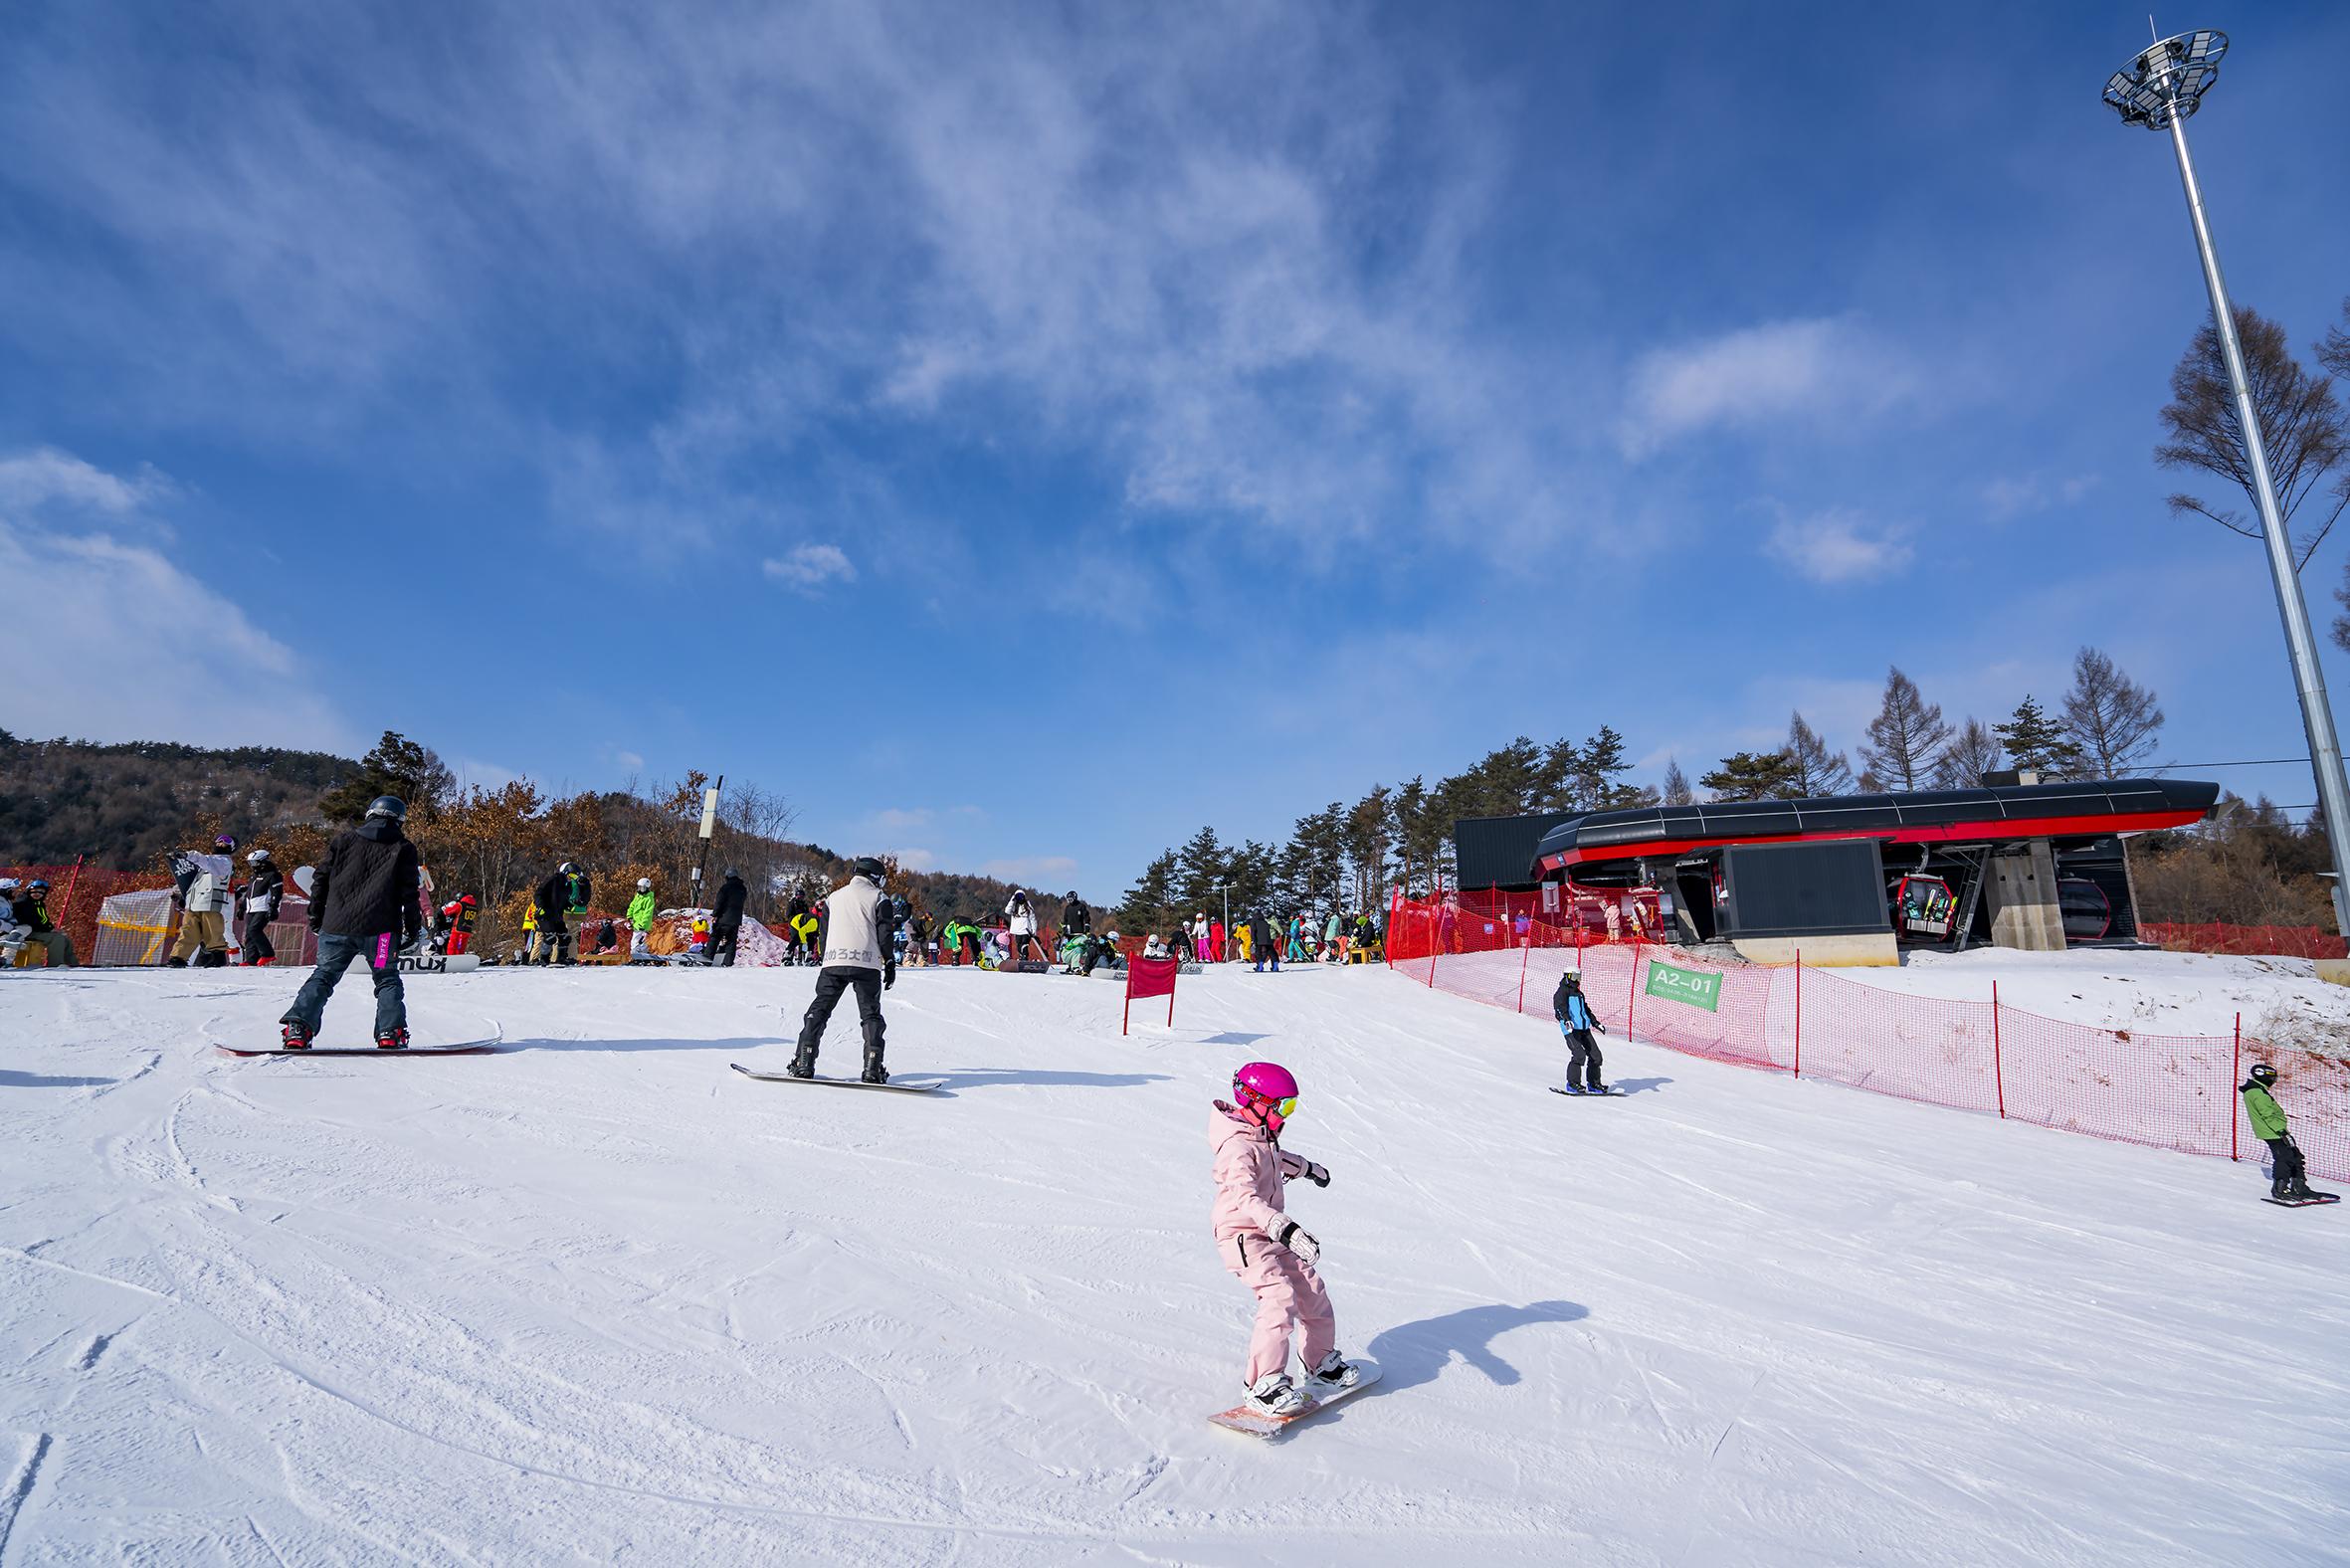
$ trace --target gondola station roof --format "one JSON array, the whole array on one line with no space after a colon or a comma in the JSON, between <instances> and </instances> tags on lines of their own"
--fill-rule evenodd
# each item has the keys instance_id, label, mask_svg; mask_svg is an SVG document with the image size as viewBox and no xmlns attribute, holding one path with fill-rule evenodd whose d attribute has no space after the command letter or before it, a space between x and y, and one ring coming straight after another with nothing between
<instances>
[{"instance_id":1,"label":"gondola station roof","mask_svg":"<svg viewBox=\"0 0 2350 1568\"><path fill-rule=\"evenodd\" d=\"M2209 815L2219 796L2217 783L2156 779L2135 779L1643 808L1588 813L1561 820L1539 839L1530 873L1535 879L1579 867L1624 860L1668 857L1725 845L1863 839L1918 845L2095 837L2190 826Z\"/></svg>"}]
</instances>

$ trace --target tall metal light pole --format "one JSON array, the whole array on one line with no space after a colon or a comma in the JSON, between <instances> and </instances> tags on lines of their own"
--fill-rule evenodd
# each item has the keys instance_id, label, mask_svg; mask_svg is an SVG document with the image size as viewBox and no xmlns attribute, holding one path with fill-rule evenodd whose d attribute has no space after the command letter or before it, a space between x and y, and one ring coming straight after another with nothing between
<instances>
[{"instance_id":1,"label":"tall metal light pole","mask_svg":"<svg viewBox=\"0 0 2350 1568\"><path fill-rule=\"evenodd\" d=\"M2183 127L2218 77L2217 65L2229 48L2226 34L2206 29L2156 42L2136 58L2130 69L2112 75L2102 96L2127 123L2170 133L2200 256L2216 327L2233 388L2261 520L2265 546L2292 667L2335 871L2333 897L2338 929L2350 934L2350 789L2289 538L2274 491L2262 432L2251 392L2240 340Z\"/></svg>"}]
</instances>

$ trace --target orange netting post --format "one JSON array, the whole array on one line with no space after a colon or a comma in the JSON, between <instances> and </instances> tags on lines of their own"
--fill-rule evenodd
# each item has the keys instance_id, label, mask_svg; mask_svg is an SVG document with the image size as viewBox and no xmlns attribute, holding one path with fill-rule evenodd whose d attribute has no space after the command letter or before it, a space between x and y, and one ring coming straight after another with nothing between
<instances>
[{"instance_id":1,"label":"orange netting post","mask_svg":"<svg viewBox=\"0 0 2350 1568\"><path fill-rule=\"evenodd\" d=\"M1640 944L1637 937L1633 944L1633 954L1628 985L1628 1001L1626 1025L1626 1038L1629 1043L1634 1037L1633 1020L1638 991L1638 978L1640 958Z\"/></svg>"},{"instance_id":2,"label":"orange netting post","mask_svg":"<svg viewBox=\"0 0 2350 1568\"><path fill-rule=\"evenodd\" d=\"M1802 969L1800 948L1795 952L1794 981L1794 1021L1793 1076L1800 1078L1801 1072L1802 1018Z\"/></svg>"},{"instance_id":3,"label":"orange netting post","mask_svg":"<svg viewBox=\"0 0 2350 1568\"><path fill-rule=\"evenodd\" d=\"M1996 1095L1999 1115L2004 1119L2007 1113L2005 1108L2000 1018L1997 982L1992 983L1993 1054Z\"/></svg>"},{"instance_id":4,"label":"orange netting post","mask_svg":"<svg viewBox=\"0 0 2350 1568\"><path fill-rule=\"evenodd\" d=\"M1531 938L1530 926L1527 937L1521 941L1521 973L1516 1012L1522 1015L1527 971L1530 964Z\"/></svg>"}]
</instances>

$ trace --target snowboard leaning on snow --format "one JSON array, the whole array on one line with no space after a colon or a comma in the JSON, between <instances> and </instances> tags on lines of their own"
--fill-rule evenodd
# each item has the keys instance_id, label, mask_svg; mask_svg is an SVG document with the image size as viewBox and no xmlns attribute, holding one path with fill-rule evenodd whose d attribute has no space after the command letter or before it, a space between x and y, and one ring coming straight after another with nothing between
<instances>
[{"instance_id":1,"label":"snowboard leaning on snow","mask_svg":"<svg viewBox=\"0 0 2350 1568\"><path fill-rule=\"evenodd\" d=\"M1273 1415L1243 1404L1209 1416L1211 1424L1246 1435L1262 1438L1273 1438L1291 1426L1352 1398L1380 1381L1381 1370L1376 1363L1357 1359L1351 1363L1358 1373L1358 1381L1353 1385L1323 1397L1296 1414L1285 1416Z\"/></svg>"},{"instance_id":2,"label":"snowboard leaning on snow","mask_svg":"<svg viewBox=\"0 0 2350 1568\"><path fill-rule=\"evenodd\" d=\"M869 1083L860 1078L846 1078L817 1076L802 1078L786 1073L759 1072L730 1062L731 1069L747 1078L762 1081L816 1084L861 1089L878 1089L904 1092L927 1092L941 1087L946 1080L938 1078L894 1079L880 1083Z\"/></svg>"}]
</instances>

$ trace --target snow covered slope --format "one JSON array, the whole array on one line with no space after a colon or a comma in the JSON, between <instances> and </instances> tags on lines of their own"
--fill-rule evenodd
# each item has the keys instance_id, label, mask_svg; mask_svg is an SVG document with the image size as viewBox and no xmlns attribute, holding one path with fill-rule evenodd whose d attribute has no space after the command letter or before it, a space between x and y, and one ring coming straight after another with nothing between
<instances>
[{"instance_id":1,"label":"snow covered slope","mask_svg":"<svg viewBox=\"0 0 2350 1568\"><path fill-rule=\"evenodd\" d=\"M889 996L893 1068L951 1079L928 1098L750 1083L726 1063L781 1064L780 1016L805 1004L807 972L626 971L422 976L409 985L420 1038L506 1029L506 1054L437 1061L235 1061L207 1043L269 1039L296 972L21 973L0 985L0 1563L222 1562L1912 1564L2263 1565L2350 1562L2350 1218L2263 1206L2255 1168L2143 1151L1608 1043L1618 1101L1562 1099L1550 1028L1371 971L1186 977L1175 1028L1118 1039L1116 987L1073 978L909 972ZM1385 1387L1270 1446L1211 1429L1203 1418L1235 1398L1250 1304L1209 1247L1204 1106L1243 1060L1289 1064L1306 1093L1286 1141L1335 1173L1291 1207L1323 1241L1344 1342L1386 1365ZM354 994L329 1007L327 1036L356 1039L366 1008ZM825 1069L853 1066L854 1019L838 1019Z\"/></svg>"}]
</instances>

